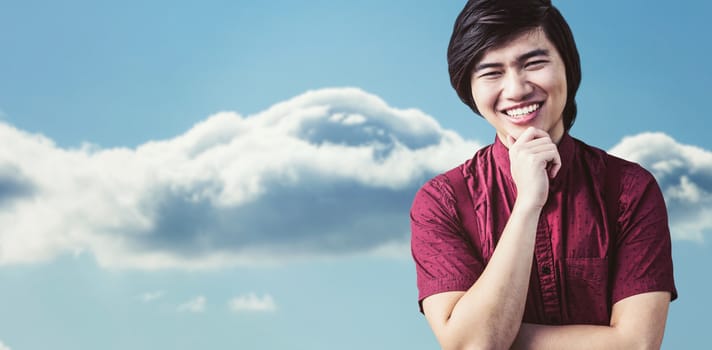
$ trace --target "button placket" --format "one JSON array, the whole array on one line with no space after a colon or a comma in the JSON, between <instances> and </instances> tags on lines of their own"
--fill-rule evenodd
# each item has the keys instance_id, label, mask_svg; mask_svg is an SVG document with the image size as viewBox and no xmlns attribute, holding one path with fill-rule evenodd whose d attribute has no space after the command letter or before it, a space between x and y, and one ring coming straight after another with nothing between
<instances>
[{"instance_id":1,"label":"button placket","mask_svg":"<svg viewBox=\"0 0 712 350\"><path fill-rule=\"evenodd\" d=\"M551 243L551 230L545 219L546 215L542 215L542 218L537 229L537 234L535 246L535 255L537 266L539 281L546 316L553 324L558 324L560 317L560 298L557 286L557 280L554 265L552 248Z\"/></svg>"}]
</instances>

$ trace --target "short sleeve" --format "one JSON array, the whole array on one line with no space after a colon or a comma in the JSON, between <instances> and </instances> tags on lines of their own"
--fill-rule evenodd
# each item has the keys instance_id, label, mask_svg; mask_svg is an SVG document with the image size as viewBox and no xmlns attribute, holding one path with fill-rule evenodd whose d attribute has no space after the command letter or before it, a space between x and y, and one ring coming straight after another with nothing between
<instances>
[{"instance_id":1,"label":"short sleeve","mask_svg":"<svg viewBox=\"0 0 712 350\"><path fill-rule=\"evenodd\" d=\"M461 226L455 205L455 196L446 176L441 175L427 182L416 194L410 213L411 223L411 248L416 267L419 296L418 300L422 311L422 300L429 296L439 293L451 291L465 291L469 289L481 274L484 268L482 261L474 253L468 239Z\"/></svg>"},{"instance_id":2,"label":"short sleeve","mask_svg":"<svg viewBox=\"0 0 712 350\"><path fill-rule=\"evenodd\" d=\"M612 301L614 303L624 298L641 293L656 291L670 291L672 300L677 299L677 292L674 284L670 233L668 223L667 212L661 191L657 183L651 174L637 164L628 164L622 168L620 204L618 223L619 232L616 241L616 252L614 257Z\"/></svg>"}]
</instances>

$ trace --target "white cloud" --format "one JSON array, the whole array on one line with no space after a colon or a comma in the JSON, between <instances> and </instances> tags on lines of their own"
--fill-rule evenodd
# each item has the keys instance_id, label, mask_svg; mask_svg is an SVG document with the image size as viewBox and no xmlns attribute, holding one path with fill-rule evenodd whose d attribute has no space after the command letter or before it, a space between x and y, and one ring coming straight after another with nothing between
<instances>
[{"instance_id":1,"label":"white cloud","mask_svg":"<svg viewBox=\"0 0 712 350\"><path fill-rule=\"evenodd\" d=\"M154 301L162 297L163 297L164 293L163 291L150 291L152 292L147 292L142 294L140 297L142 301L147 303L150 302Z\"/></svg>"},{"instance_id":2,"label":"white cloud","mask_svg":"<svg viewBox=\"0 0 712 350\"><path fill-rule=\"evenodd\" d=\"M702 241L705 234L712 234L712 152L693 146L679 143L669 136L663 133L644 133L625 138L609 152L639 163L654 174L664 194L669 213L671 232L674 239L680 239Z\"/></svg>"},{"instance_id":3,"label":"white cloud","mask_svg":"<svg viewBox=\"0 0 712 350\"><path fill-rule=\"evenodd\" d=\"M3 343L4 342L0 341L0 350L11 350L11 348Z\"/></svg>"},{"instance_id":4,"label":"white cloud","mask_svg":"<svg viewBox=\"0 0 712 350\"><path fill-rule=\"evenodd\" d=\"M276 310L277 306L270 294L266 294L259 298L255 293L248 293L250 294L235 297L229 301L229 306L232 311L237 312L272 312Z\"/></svg>"},{"instance_id":5,"label":"white cloud","mask_svg":"<svg viewBox=\"0 0 712 350\"><path fill-rule=\"evenodd\" d=\"M59 148L47 137L25 132L0 121L0 228L0 265L44 261L62 254L91 254L103 267L151 269L170 268L196 268L279 263L296 259L353 254L377 254L407 257L409 224L407 215L414 193L427 179L468 159L482 145L441 127L435 119L416 109L395 109L376 96L354 88L313 90L275 105L262 112L245 117L229 111L213 115L176 138L148 142L137 147L104 149L87 144L78 149ZM662 134L643 134L623 140L613 151L650 168L660 182L668 202L674 238L699 240L712 226L711 200L712 184L712 158L709 151L681 144Z\"/></svg>"},{"instance_id":6,"label":"white cloud","mask_svg":"<svg viewBox=\"0 0 712 350\"><path fill-rule=\"evenodd\" d=\"M197 297L182 304L177 307L178 311L182 312L201 313L205 311L206 302L206 298L203 296L197 296Z\"/></svg>"},{"instance_id":7,"label":"white cloud","mask_svg":"<svg viewBox=\"0 0 712 350\"><path fill-rule=\"evenodd\" d=\"M416 109L395 109L376 96L354 88L313 90L246 118L230 111L213 115L176 138L148 142L135 148L104 149L87 144L78 149L59 148L45 136L24 132L0 121L0 252L0 264L27 263L51 259L61 254L92 254L102 266L149 269L166 268L201 268L240 264L265 264L309 257L389 251L406 240L409 230L407 213L415 191L428 178L458 164L472 155L481 144L465 140Z\"/></svg>"}]
</instances>

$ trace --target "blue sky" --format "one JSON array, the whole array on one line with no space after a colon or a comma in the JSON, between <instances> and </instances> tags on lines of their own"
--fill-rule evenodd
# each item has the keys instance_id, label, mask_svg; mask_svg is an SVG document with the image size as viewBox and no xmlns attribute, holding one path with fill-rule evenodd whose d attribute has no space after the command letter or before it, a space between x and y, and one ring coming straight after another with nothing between
<instances>
[{"instance_id":1,"label":"blue sky","mask_svg":"<svg viewBox=\"0 0 712 350\"><path fill-rule=\"evenodd\" d=\"M452 24L464 2L420 1L283 1L136 2L0 2L0 330L0 349L153 349L157 348L260 349L300 348L309 349L434 349L438 345L417 309L414 268L407 251L408 209L414 191L429 176L455 166L493 139L493 129L459 102L448 81L445 52ZM673 232L673 256L680 299L671 306L663 348L699 348L706 344L706 316L712 309L707 293L712 284L700 275L712 262L712 151L706 119L700 109L711 90L712 67L703 61L712 51L705 25L712 6L702 1L687 1L684 6L658 1L594 2L555 1L573 29L582 59L583 79L577 99L580 112L571 134L587 142L639 162L655 173L666 195Z\"/></svg>"}]
</instances>

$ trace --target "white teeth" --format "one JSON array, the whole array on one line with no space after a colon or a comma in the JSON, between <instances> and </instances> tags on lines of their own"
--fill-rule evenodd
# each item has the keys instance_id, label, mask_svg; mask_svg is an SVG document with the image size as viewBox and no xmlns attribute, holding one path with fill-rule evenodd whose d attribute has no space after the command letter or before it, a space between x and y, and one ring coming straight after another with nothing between
<instances>
[{"instance_id":1,"label":"white teeth","mask_svg":"<svg viewBox=\"0 0 712 350\"><path fill-rule=\"evenodd\" d=\"M536 110L540 107L540 104L533 104L528 106L520 108L516 108L504 111L509 116L513 117L517 117L523 115L528 114Z\"/></svg>"}]
</instances>

